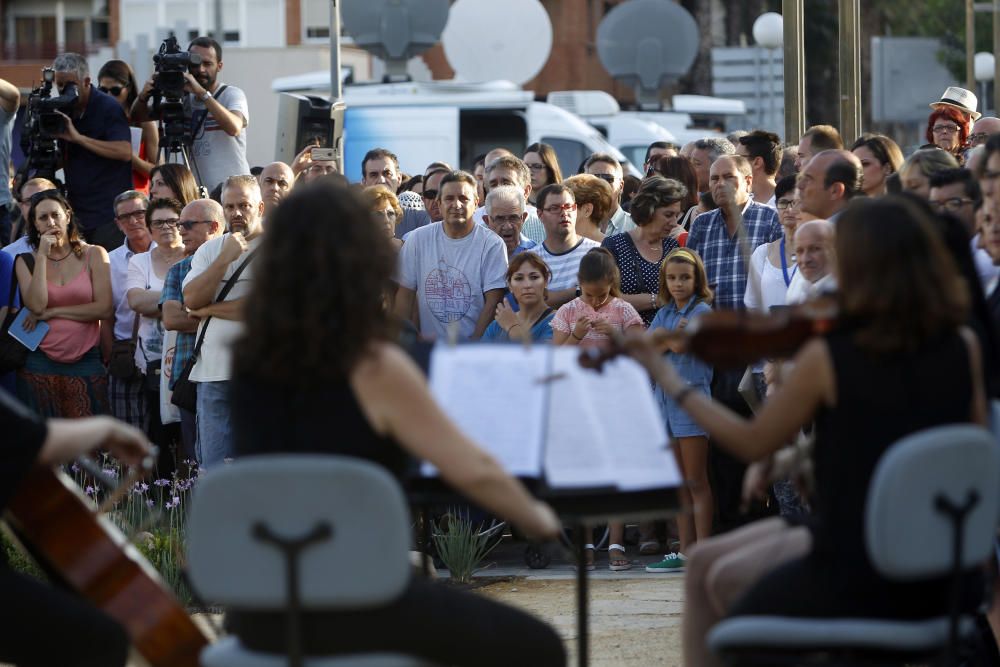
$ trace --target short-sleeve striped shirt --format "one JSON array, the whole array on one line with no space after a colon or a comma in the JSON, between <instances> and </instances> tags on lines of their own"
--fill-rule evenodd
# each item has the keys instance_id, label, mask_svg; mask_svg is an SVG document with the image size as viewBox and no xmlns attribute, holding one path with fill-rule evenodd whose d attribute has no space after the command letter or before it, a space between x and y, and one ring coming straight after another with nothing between
<instances>
[{"instance_id":1,"label":"short-sleeve striped shirt","mask_svg":"<svg viewBox=\"0 0 1000 667\"><path fill-rule=\"evenodd\" d=\"M553 253L548 250L547 246L543 243L529 250L538 255L547 263L553 273L548 285L548 289L554 291L567 289L576 286L578 282L577 276L581 259L590 249L601 246L598 242L585 237L581 237L579 243L571 249L562 253Z\"/></svg>"}]
</instances>

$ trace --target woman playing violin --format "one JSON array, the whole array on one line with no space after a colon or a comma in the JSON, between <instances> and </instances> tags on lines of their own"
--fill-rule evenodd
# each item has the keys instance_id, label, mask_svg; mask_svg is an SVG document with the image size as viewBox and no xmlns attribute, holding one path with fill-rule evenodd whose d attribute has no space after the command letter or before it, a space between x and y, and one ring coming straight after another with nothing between
<instances>
[{"instance_id":1,"label":"woman playing violin","mask_svg":"<svg viewBox=\"0 0 1000 667\"><path fill-rule=\"evenodd\" d=\"M925 212L902 198L890 196L879 200L856 200L838 221L836 245L840 322L832 332L808 341L796 356L794 369L754 419L745 419L699 392L692 391L648 339L632 336L625 349L649 370L655 380L718 444L749 463L767 456L783 446L803 426L814 422L816 492L810 546L772 555L767 571L728 609L716 609L694 582L704 582L707 556L718 538L695 545L688 564L684 634L685 664L702 666L720 664L705 648L704 635L724 613L818 616L857 615L872 617L923 618L946 610L948 585L942 580L895 583L882 578L872 567L864 548L863 515L868 484L878 459L894 441L911 433L938 425L961 422L986 423L986 412L979 348L973 333L963 327L970 298L966 288Z\"/></svg>"}]
</instances>

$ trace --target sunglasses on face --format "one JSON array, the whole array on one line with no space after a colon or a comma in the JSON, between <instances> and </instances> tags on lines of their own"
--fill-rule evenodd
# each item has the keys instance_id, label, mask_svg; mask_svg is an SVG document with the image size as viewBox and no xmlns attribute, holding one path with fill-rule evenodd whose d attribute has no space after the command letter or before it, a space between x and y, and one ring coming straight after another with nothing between
<instances>
[{"instance_id":1,"label":"sunglasses on face","mask_svg":"<svg viewBox=\"0 0 1000 667\"><path fill-rule=\"evenodd\" d=\"M178 227L182 228L187 231L191 231L196 225L201 224L211 225L214 221L208 220L182 220L177 223Z\"/></svg>"},{"instance_id":2,"label":"sunglasses on face","mask_svg":"<svg viewBox=\"0 0 1000 667\"><path fill-rule=\"evenodd\" d=\"M126 87L118 85L118 86L105 87L101 86L98 87L99 90L105 93L115 97L119 96Z\"/></svg>"},{"instance_id":3,"label":"sunglasses on face","mask_svg":"<svg viewBox=\"0 0 1000 667\"><path fill-rule=\"evenodd\" d=\"M421 196L426 199L432 200L436 199L438 194L438 190L434 189L424 190Z\"/></svg>"}]
</instances>

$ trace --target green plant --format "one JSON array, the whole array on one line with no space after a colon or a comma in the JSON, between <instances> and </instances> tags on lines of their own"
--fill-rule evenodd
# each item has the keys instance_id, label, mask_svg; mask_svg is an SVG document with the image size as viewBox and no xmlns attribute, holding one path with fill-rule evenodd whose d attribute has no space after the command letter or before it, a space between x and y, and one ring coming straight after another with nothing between
<instances>
[{"instance_id":1,"label":"green plant","mask_svg":"<svg viewBox=\"0 0 1000 667\"><path fill-rule=\"evenodd\" d=\"M433 537L438 554L450 573L451 577L456 583L467 584L471 582L472 576L480 564L499 542L492 539L490 534L480 530L480 524L470 521L467 510L463 516L462 512L454 509L442 518Z\"/></svg>"}]
</instances>

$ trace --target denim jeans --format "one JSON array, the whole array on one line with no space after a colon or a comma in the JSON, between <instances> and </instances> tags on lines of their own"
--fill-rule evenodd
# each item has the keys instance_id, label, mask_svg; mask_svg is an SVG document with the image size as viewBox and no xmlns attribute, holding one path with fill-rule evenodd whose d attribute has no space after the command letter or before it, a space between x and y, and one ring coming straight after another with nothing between
<instances>
[{"instance_id":1,"label":"denim jeans","mask_svg":"<svg viewBox=\"0 0 1000 667\"><path fill-rule=\"evenodd\" d=\"M222 463L224 459L233 457L231 418L229 403L229 381L218 381L214 382L199 382L197 396L197 451L199 464L207 468Z\"/></svg>"}]
</instances>

